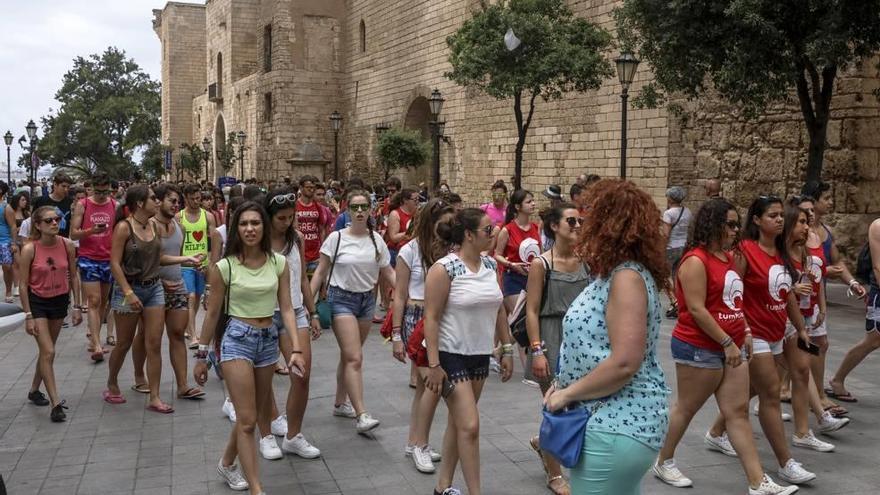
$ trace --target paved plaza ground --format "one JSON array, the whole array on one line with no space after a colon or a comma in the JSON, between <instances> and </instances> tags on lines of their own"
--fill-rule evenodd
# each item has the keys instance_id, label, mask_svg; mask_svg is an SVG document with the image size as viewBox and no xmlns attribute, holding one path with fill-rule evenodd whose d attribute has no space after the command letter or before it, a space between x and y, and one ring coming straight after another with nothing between
<instances>
[{"instance_id":1,"label":"paved plaza ground","mask_svg":"<svg viewBox=\"0 0 880 495\"><path fill-rule=\"evenodd\" d=\"M48 409L35 407L25 400L34 367L36 344L22 329L0 338L0 469L10 494L233 494L218 478L215 467L231 425L219 412L223 397L219 383L212 374L204 401L174 401L175 413L167 416L145 411L146 397L127 389L133 383L130 361L123 369L120 382L129 402L111 407L100 400L107 376L107 363L91 364L86 353L85 326L65 329L58 343L56 369L62 395L70 407L68 422L55 425L48 420ZM382 423L371 437L356 435L353 421L331 416L338 350L332 334L326 333L316 342L311 397L303 431L324 454L319 460L306 460L289 456L280 461L259 461L268 495L323 494L431 494L435 477L418 473L402 452L406 437L411 392L407 385L408 369L392 359L389 345L382 343L377 331L368 341L365 351L365 386L367 407ZM480 404L483 490L485 494L546 494L540 464L526 442L538 429L539 393L520 382L522 370L518 362L514 379L504 385L492 374ZM877 468L880 431L874 424L880 408L880 355L869 357L847 383L860 402L850 407L852 424L829 440L837 445L837 452L824 454L796 449L794 455L819 477L801 493L826 494L872 494L880 491L880 472ZM717 408L711 402L699 413L676 455L683 472L694 480L695 489L685 490L665 486L649 475L643 481L644 494L745 494L745 480L737 460L704 449L701 438ZM833 372L846 350L863 336L863 310L859 303L845 300L839 287L831 289L830 328L832 343L828 368ZM661 354L670 387L675 383L669 348L670 321L664 321ZM433 443L439 447L446 420L446 408L440 405L432 433ZM756 437L765 468L775 464L755 418ZM162 384L163 397L170 401L175 395L167 355ZM287 377L275 376L275 392L281 405L288 388Z\"/></svg>"}]
</instances>

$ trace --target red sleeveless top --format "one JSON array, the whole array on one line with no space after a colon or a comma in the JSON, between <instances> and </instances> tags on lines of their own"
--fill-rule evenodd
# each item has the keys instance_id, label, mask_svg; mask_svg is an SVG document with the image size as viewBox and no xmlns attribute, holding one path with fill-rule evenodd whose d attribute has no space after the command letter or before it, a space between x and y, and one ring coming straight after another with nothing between
<instances>
[{"instance_id":1,"label":"red sleeveless top","mask_svg":"<svg viewBox=\"0 0 880 495\"><path fill-rule=\"evenodd\" d=\"M399 209L394 210L398 215L400 220L399 227L399 232L406 232L409 227L413 217L413 215L408 214L401 208L397 208ZM398 249L404 245L408 240L400 242L393 242L386 240L386 244L389 249Z\"/></svg>"},{"instance_id":2,"label":"red sleeveless top","mask_svg":"<svg viewBox=\"0 0 880 495\"><path fill-rule=\"evenodd\" d=\"M111 198L103 205L95 203L91 198L84 198L81 202L84 211L80 229L86 230L97 224L105 224L106 228L102 233L98 233L84 237L79 242L78 256L97 261L110 261L110 256L112 233L114 228L116 212L116 202Z\"/></svg>"},{"instance_id":3,"label":"red sleeveless top","mask_svg":"<svg viewBox=\"0 0 880 495\"><path fill-rule=\"evenodd\" d=\"M530 263L533 259L541 254L541 242L539 229L536 223L530 223L528 231L525 231L517 225L515 221L511 221L505 227L509 235L508 241L503 251L504 257L512 263Z\"/></svg>"},{"instance_id":4,"label":"red sleeveless top","mask_svg":"<svg viewBox=\"0 0 880 495\"><path fill-rule=\"evenodd\" d=\"M745 335L745 316L743 312L743 282L736 270L733 254L727 253L727 261L722 261L701 246L686 253L682 258L682 262L691 257L696 257L701 261L705 269L707 278L705 307L726 334L730 336L738 346L742 345ZM672 335L681 340L699 348L722 352L723 348L703 331L689 312L683 290L680 284L676 284L676 296L679 303L679 318Z\"/></svg>"},{"instance_id":5,"label":"red sleeveless top","mask_svg":"<svg viewBox=\"0 0 880 495\"><path fill-rule=\"evenodd\" d=\"M59 234L54 245L45 247L40 241L33 241L34 257L31 265L28 283L30 291L42 298L50 298L69 293L69 271L68 254L64 240Z\"/></svg>"},{"instance_id":6,"label":"red sleeveless top","mask_svg":"<svg viewBox=\"0 0 880 495\"><path fill-rule=\"evenodd\" d=\"M743 240L740 244L740 250L748 263L748 269L744 279L743 309L754 336L769 342L775 342L783 339L787 318L786 308L788 295L792 287L792 277L785 268L783 261L779 255L772 256L768 254L754 240Z\"/></svg>"}]
</instances>

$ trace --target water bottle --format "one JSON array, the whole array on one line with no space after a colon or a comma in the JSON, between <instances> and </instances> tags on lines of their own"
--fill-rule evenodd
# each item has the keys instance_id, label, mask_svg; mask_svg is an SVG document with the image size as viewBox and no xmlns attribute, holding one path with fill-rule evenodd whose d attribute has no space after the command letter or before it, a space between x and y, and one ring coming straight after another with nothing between
<instances>
[{"instance_id":1,"label":"water bottle","mask_svg":"<svg viewBox=\"0 0 880 495\"><path fill-rule=\"evenodd\" d=\"M799 308L803 310L807 310L811 309L811 295L800 295L799 298ZM805 267L805 270L802 274L800 278L799 283L803 283L812 284L809 275L809 267Z\"/></svg>"}]
</instances>

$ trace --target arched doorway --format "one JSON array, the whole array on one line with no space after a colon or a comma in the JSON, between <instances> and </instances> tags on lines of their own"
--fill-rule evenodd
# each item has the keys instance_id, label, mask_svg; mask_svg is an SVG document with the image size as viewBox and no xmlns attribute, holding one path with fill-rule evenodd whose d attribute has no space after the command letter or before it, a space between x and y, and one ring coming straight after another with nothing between
<instances>
[{"instance_id":1,"label":"arched doorway","mask_svg":"<svg viewBox=\"0 0 880 495\"><path fill-rule=\"evenodd\" d=\"M221 160L229 158L225 156L226 146L226 138L227 134L225 124L225 120L222 113L218 114L215 122L213 144L214 147L212 160L213 166L212 177L217 178L220 174L226 175L223 170Z\"/></svg>"},{"instance_id":2,"label":"arched doorway","mask_svg":"<svg viewBox=\"0 0 880 495\"><path fill-rule=\"evenodd\" d=\"M431 119L430 105L426 97L418 96L410 105L405 118L404 125L405 128L419 131L423 139L430 141L431 136L429 123ZM411 185L416 186L420 182L428 182L430 175L429 165L430 158L426 163L417 168L399 172L401 180L405 186Z\"/></svg>"}]
</instances>

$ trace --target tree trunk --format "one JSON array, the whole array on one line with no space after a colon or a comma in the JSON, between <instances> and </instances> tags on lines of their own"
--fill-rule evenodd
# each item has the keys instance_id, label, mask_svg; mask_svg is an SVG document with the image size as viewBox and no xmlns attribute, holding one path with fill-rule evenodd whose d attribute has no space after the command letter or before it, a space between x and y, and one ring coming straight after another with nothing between
<instances>
[{"instance_id":1,"label":"tree trunk","mask_svg":"<svg viewBox=\"0 0 880 495\"><path fill-rule=\"evenodd\" d=\"M828 118L826 113L823 121L816 120L815 125L808 129L809 140L808 149L808 157L805 181L807 182L820 180L823 166L825 145L827 133L827 122Z\"/></svg>"},{"instance_id":2,"label":"tree trunk","mask_svg":"<svg viewBox=\"0 0 880 495\"><path fill-rule=\"evenodd\" d=\"M796 68L798 75L796 81L797 92L801 110L809 137L808 152L808 158L805 177L806 182L821 180L828 123L830 116L830 107L837 70L835 65L826 66L821 69L821 73L813 63L806 56L801 56L796 61Z\"/></svg>"},{"instance_id":3,"label":"tree trunk","mask_svg":"<svg viewBox=\"0 0 880 495\"><path fill-rule=\"evenodd\" d=\"M517 91L514 95L514 111L517 128L518 139L515 150L514 190L521 189L523 152L528 130L533 116L535 105L535 99L539 93L533 90L529 102L529 112L524 122L523 118L522 107L521 108L522 98L522 91Z\"/></svg>"}]
</instances>

